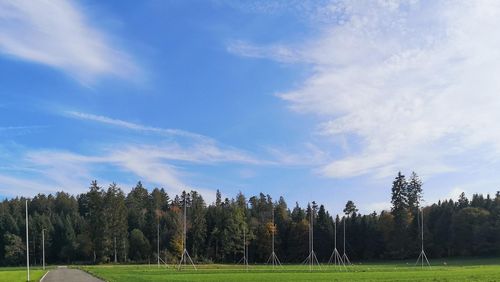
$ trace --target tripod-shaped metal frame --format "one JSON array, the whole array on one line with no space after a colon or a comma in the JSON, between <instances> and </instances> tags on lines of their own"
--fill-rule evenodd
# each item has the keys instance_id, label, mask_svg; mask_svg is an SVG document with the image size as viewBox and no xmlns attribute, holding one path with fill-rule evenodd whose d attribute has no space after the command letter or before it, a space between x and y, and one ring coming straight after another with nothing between
<instances>
[{"instance_id":1,"label":"tripod-shaped metal frame","mask_svg":"<svg viewBox=\"0 0 500 282\"><path fill-rule=\"evenodd\" d=\"M309 253L305 260L304 260L303 264L307 264L309 265L309 269L311 272L315 264L316 265L321 269L321 267L316 255L314 251L314 228L313 230L314 224L313 222L314 218L314 209L311 205L310 207L310 211L309 230Z\"/></svg>"},{"instance_id":2,"label":"tripod-shaped metal frame","mask_svg":"<svg viewBox=\"0 0 500 282\"><path fill-rule=\"evenodd\" d=\"M334 249L329 259L328 263L330 264L334 264L334 265L339 267L340 268L344 267L344 270L346 267L344 261L343 261L341 256L337 249L337 237L336 224L336 220L334 220Z\"/></svg>"},{"instance_id":3,"label":"tripod-shaped metal frame","mask_svg":"<svg viewBox=\"0 0 500 282\"><path fill-rule=\"evenodd\" d=\"M238 262L238 264L242 263L244 264L247 271L248 271L248 251L246 243L246 231L244 227L243 229L243 256Z\"/></svg>"},{"instance_id":4,"label":"tripod-shaped metal frame","mask_svg":"<svg viewBox=\"0 0 500 282\"><path fill-rule=\"evenodd\" d=\"M345 266L346 265L352 265L352 264L349 259L346 253L346 237L345 233L346 227L346 218L343 218L343 254L341 258Z\"/></svg>"},{"instance_id":5,"label":"tripod-shaped metal frame","mask_svg":"<svg viewBox=\"0 0 500 282\"><path fill-rule=\"evenodd\" d=\"M186 235L187 231L186 218L186 214L187 208L186 201L187 193L184 197L184 213L183 220L184 218L183 237L183 251L177 269L180 270L183 265L187 265L189 260L189 262L192 266L196 271L197 269L186 248Z\"/></svg>"},{"instance_id":6,"label":"tripod-shaped metal frame","mask_svg":"<svg viewBox=\"0 0 500 282\"><path fill-rule=\"evenodd\" d=\"M424 248L424 233L423 229L424 221L423 212L423 208L421 211L421 229L421 251L417 260L415 264L416 267L419 263L420 260L421 268L425 267L424 266L424 260L426 265L427 264L428 267L431 268L431 266L426 255ZM418 216L418 211L417 213L417 218Z\"/></svg>"},{"instance_id":7,"label":"tripod-shaped metal frame","mask_svg":"<svg viewBox=\"0 0 500 282\"><path fill-rule=\"evenodd\" d=\"M272 264L273 269L275 269L276 266L278 266L282 267L282 265L278 257L275 252L275 231L276 227L274 223L274 205L272 208L272 231L271 229L272 237L272 251L270 256L266 263L267 264Z\"/></svg>"}]
</instances>

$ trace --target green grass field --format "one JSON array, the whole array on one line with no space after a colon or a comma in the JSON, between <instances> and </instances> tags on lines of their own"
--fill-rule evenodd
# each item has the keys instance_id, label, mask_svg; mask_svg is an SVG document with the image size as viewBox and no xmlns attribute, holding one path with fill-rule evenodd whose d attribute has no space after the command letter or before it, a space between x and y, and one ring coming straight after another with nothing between
<instances>
[{"instance_id":1,"label":"green grass field","mask_svg":"<svg viewBox=\"0 0 500 282\"><path fill-rule=\"evenodd\" d=\"M26 269L25 267L8 267L4 268L0 268L0 282L7 282L26 281L27 278ZM34 268L30 269L30 281L39 281L44 274L45 274L46 270L45 271L40 268L36 267L38 268Z\"/></svg>"},{"instance_id":2,"label":"green grass field","mask_svg":"<svg viewBox=\"0 0 500 282\"><path fill-rule=\"evenodd\" d=\"M132 281L136 282L147 281L500 281L500 259L479 259L475 260L455 260L447 261L445 265L443 260L439 261L435 260L431 269L426 268L414 267L412 262L402 262L364 263L348 267L347 271L341 271L332 266L322 266L322 270L314 269L311 273L306 265L289 265L273 270L271 266L258 265L250 266L248 272L240 265L198 265L198 272L187 268L181 271L163 267L159 268L155 265L121 265L85 266L81 268L107 281Z\"/></svg>"}]
</instances>

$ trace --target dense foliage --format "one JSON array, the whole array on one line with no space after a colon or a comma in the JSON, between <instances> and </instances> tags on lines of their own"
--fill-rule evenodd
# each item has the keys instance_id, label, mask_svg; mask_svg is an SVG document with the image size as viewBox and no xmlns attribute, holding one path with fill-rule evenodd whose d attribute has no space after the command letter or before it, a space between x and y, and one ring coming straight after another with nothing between
<instances>
[{"instance_id":1,"label":"dense foliage","mask_svg":"<svg viewBox=\"0 0 500 282\"><path fill-rule=\"evenodd\" d=\"M273 213L276 226L276 252L282 262L300 262L305 259L309 251L308 232L310 216L313 212L315 250L320 261L327 261L333 249L334 230L337 225L337 248L342 252L342 225L346 223L346 251L352 260L416 257L420 250L420 204L422 196L422 183L414 172L408 181L400 172L392 185L391 211L360 215L353 201L348 201L344 210L345 216L333 218L324 207L313 202L304 209L297 204L292 208L288 207L283 196L275 202L269 195L261 194L247 199L241 192L232 199L223 199L218 191L215 203L208 205L197 191L185 192L172 198L162 189L155 188L150 193L140 182L126 196L115 183L104 189L94 180L87 193L74 196L61 192L51 195L40 194L29 200L30 251L33 264L40 264L42 253L42 230L45 229L46 262L50 263L89 262L93 263L112 262L156 262L158 233L160 254L163 260L170 262L178 260L183 249L182 240L184 202L187 207L187 248L194 260L200 262L238 262L243 254L243 232L246 232L250 262L265 262L271 253L272 217ZM423 207L426 254L430 257L494 255L500 255L500 192L493 197L475 194L469 201L463 193L457 201L449 200ZM6 199L0 205L0 265L21 265L25 259L25 198Z\"/></svg>"}]
</instances>

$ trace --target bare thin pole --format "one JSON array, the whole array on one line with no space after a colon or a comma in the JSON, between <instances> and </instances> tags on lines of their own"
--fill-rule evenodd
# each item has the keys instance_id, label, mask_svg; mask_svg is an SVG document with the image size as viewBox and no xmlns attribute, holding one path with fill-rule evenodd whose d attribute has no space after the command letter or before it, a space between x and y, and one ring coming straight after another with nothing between
<instances>
[{"instance_id":1,"label":"bare thin pole","mask_svg":"<svg viewBox=\"0 0 500 282\"><path fill-rule=\"evenodd\" d=\"M272 208L272 254L275 254L275 231L274 214L274 205ZM274 270L275 265L275 261L273 258L272 264Z\"/></svg>"},{"instance_id":2,"label":"bare thin pole","mask_svg":"<svg viewBox=\"0 0 500 282\"><path fill-rule=\"evenodd\" d=\"M424 218L423 207L421 210L421 231L420 229L421 235L421 251L418 258L417 259L415 266L418 265L419 261L420 261L422 269L424 266L424 260L428 267L431 268L430 264L426 255L424 248L424 228L423 230L424 222ZM417 217L418 215L418 210L417 212Z\"/></svg>"},{"instance_id":3,"label":"bare thin pole","mask_svg":"<svg viewBox=\"0 0 500 282\"><path fill-rule=\"evenodd\" d=\"M309 265L310 271L312 271L312 267L313 263L312 256L314 252L313 243L313 214L314 212L312 207L311 205L310 223L310 250L311 256Z\"/></svg>"},{"instance_id":4,"label":"bare thin pole","mask_svg":"<svg viewBox=\"0 0 500 282\"><path fill-rule=\"evenodd\" d=\"M274 206L273 209L271 212L273 214L273 235L272 233L273 239L273 244L272 242L273 248L273 255L274 253L274 234L275 230L274 230L276 227L274 224ZM274 267L274 259L273 261L273 269Z\"/></svg>"},{"instance_id":5,"label":"bare thin pole","mask_svg":"<svg viewBox=\"0 0 500 282\"><path fill-rule=\"evenodd\" d=\"M313 250L312 245L312 218L313 220L312 213L313 215L312 207L309 202L310 211L309 224L309 237L308 235L309 243L309 254L306 259L305 262L308 263L309 267L309 270L312 271L312 258L311 260Z\"/></svg>"},{"instance_id":6,"label":"bare thin pole","mask_svg":"<svg viewBox=\"0 0 500 282\"><path fill-rule=\"evenodd\" d=\"M280 261L278 257L275 252L275 245L274 243L275 239L275 235L276 227L274 221L274 206L273 204L272 211L272 226L271 230L272 236L272 252L268 260L267 259L267 264L272 263L273 269L274 271L275 267L276 266L282 266Z\"/></svg>"},{"instance_id":7,"label":"bare thin pole","mask_svg":"<svg viewBox=\"0 0 500 282\"><path fill-rule=\"evenodd\" d=\"M196 271L197 269L187 250L186 246L186 242L187 224L186 226L187 218L186 214L187 212L187 208L186 210L187 205L186 202L187 194L186 192L184 199L184 213L183 217L184 221L183 234L183 244L182 242L183 248L183 252L178 266L178 270L182 269L181 268L183 263L187 264L188 259L191 264Z\"/></svg>"},{"instance_id":8,"label":"bare thin pole","mask_svg":"<svg viewBox=\"0 0 500 282\"><path fill-rule=\"evenodd\" d=\"M238 264L241 263L243 263L245 266L246 271L248 271L248 261L247 252L246 235L246 230L244 225L243 227L243 257L239 260Z\"/></svg>"},{"instance_id":9,"label":"bare thin pole","mask_svg":"<svg viewBox=\"0 0 500 282\"><path fill-rule=\"evenodd\" d=\"M422 220L421 229L421 248L423 252L424 249L424 234L423 229L424 221L423 212L423 208L421 212L422 214L421 222Z\"/></svg>"},{"instance_id":10,"label":"bare thin pole","mask_svg":"<svg viewBox=\"0 0 500 282\"><path fill-rule=\"evenodd\" d=\"M340 254L338 251L337 246L337 234L336 223L336 219L334 219L334 249L332 253L328 262L329 264L333 263L335 266L339 266L341 269L341 266L344 266L344 270L346 267Z\"/></svg>"},{"instance_id":11,"label":"bare thin pole","mask_svg":"<svg viewBox=\"0 0 500 282\"><path fill-rule=\"evenodd\" d=\"M183 246L185 250L186 248L186 243L187 225L187 206L186 201L187 193L184 199L184 220L183 237Z\"/></svg>"},{"instance_id":12,"label":"bare thin pole","mask_svg":"<svg viewBox=\"0 0 500 282\"><path fill-rule=\"evenodd\" d=\"M309 203L310 209L309 230L309 254L306 258L303 263L307 263L309 266L309 270L312 271L314 265L316 264L321 270L321 267L318 260L314 250L314 222L313 224L314 218L314 209Z\"/></svg>"},{"instance_id":13,"label":"bare thin pole","mask_svg":"<svg viewBox=\"0 0 500 282\"><path fill-rule=\"evenodd\" d=\"M159 220L158 218L157 231L157 265L159 269L160 266L160 229Z\"/></svg>"},{"instance_id":14,"label":"bare thin pole","mask_svg":"<svg viewBox=\"0 0 500 282\"><path fill-rule=\"evenodd\" d=\"M29 255L29 233L28 220L28 201L27 199L25 203L26 215L26 252L27 276L27 281L30 281L30 273L29 262L30 264Z\"/></svg>"},{"instance_id":15,"label":"bare thin pole","mask_svg":"<svg viewBox=\"0 0 500 282\"><path fill-rule=\"evenodd\" d=\"M346 221L346 217L343 217L343 252L342 259L344 264L352 265L346 253Z\"/></svg>"},{"instance_id":16,"label":"bare thin pole","mask_svg":"<svg viewBox=\"0 0 500 282\"><path fill-rule=\"evenodd\" d=\"M45 229L42 229L42 258L43 266L43 270L45 270L45 250L44 235Z\"/></svg>"}]
</instances>

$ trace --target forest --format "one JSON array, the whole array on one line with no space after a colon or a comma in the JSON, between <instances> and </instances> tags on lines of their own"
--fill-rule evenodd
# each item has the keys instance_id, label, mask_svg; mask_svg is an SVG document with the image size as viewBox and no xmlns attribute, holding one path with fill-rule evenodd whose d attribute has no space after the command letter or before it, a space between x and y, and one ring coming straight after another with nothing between
<instances>
[{"instance_id":1,"label":"forest","mask_svg":"<svg viewBox=\"0 0 500 282\"><path fill-rule=\"evenodd\" d=\"M215 202L208 205L197 191L185 191L178 195L168 195L164 189L155 188L150 191L139 182L127 195L114 183L105 188L93 180L87 192L75 196L62 192L46 195L41 193L30 199L19 197L4 200L0 205L0 265L20 265L25 263L25 200L29 202L29 247L31 263L37 265L41 263L42 253L42 229L45 237L46 262L50 264L61 263L156 263L158 240L161 258L169 263L177 262L183 250L183 211L186 204L187 216L187 249L196 263L236 263L243 257L244 231L247 244L249 263L265 263L271 252L271 237L274 229L275 235L276 253L283 263L301 263L309 253L309 219L314 218L314 249L320 261L327 262L334 247L334 231L336 226L337 249L342 253L343 224L346 230L346 252L352 261L383 259L416 258L420 251L420 239L421 210L424 216L424 240L426 252L429 258L460 256L500 256L500 192L496 192L495 196L475 194L469 199L462 193L456 201L450 199L422 207L422 182L414 172L407 178L399 172L392 183L391 196L391 209L380 213L360 214L353 201L347 201L343 215L331 216L324 205L314 202L304 208L296 204L289 207L284 198L274 199L263 193L249 198L240 192L233 198L223 198L218 190Z\"/></svg>"}]
</instances>

